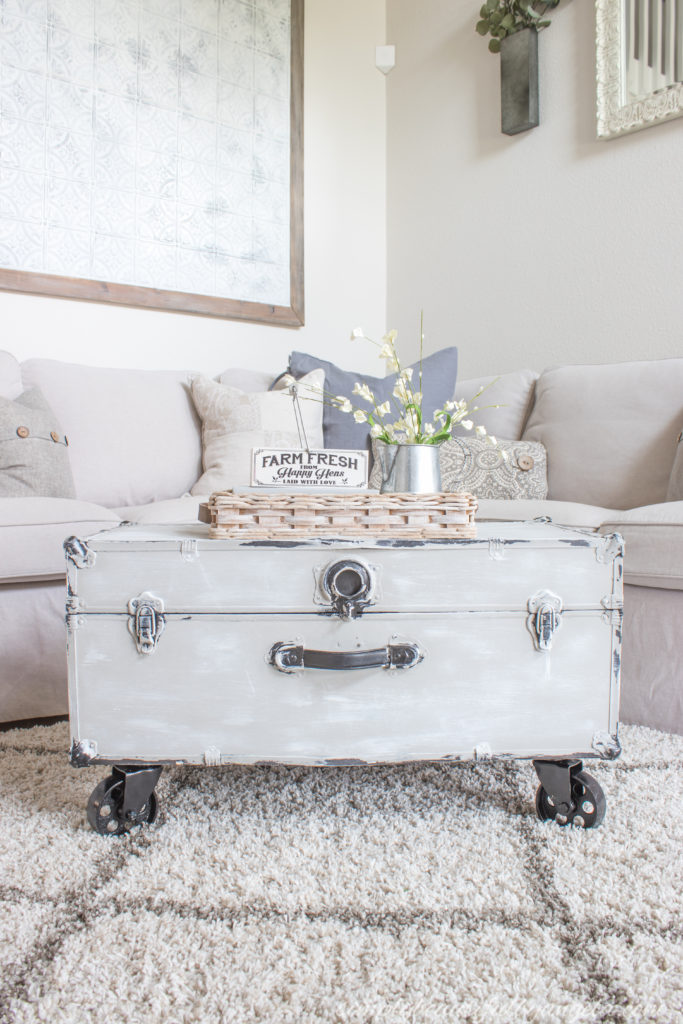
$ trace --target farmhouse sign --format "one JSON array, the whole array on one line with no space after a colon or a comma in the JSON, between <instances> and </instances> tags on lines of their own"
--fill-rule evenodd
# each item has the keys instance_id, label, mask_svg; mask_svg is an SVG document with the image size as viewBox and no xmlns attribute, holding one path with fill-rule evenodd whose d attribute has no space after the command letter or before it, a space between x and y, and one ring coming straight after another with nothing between
<instances>
[{"instance_id":1,"label":"farmhouse sign","mask_svg":"<svg viewBox=\"0 0 683 1024\"><path fill-rule=\"evenodd\" d=\"M304 449L286 449L254 448L252 459L252 486L313 487L335 487L366 488L368 479L368 453L360 450Z\"/></svg>"}]
</instances>

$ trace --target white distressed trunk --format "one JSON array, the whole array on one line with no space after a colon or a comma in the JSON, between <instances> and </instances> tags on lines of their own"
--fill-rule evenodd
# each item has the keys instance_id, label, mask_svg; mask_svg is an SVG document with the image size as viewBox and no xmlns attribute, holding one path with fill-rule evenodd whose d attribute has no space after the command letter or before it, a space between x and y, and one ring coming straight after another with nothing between
<instances>
[{"instance_id":1,"label":"white distressed trunk","mask_svg":"<svg viewBox=\"0 0 683 1024\"><path fill-rule=\"evenodd\" d=\"M478 539L444 542L314 541L291 543L209 540L207 527L119 527L87 539L86 552L70 556L68 620L71 724L74 746L86 760L121 763L370 763L500 756L600 756L617 732L622 589L620 540L537 523L478 524ZM280 671L268 658L278 642L314 651L351 652L382 649L396 643L415 644L422 659L411 668L315 669ZM328 566L345 558L366 567L372 582L370 601L357 619L343 620L333 607L322 582ZM149 654L138 651L128 602L146 593L162 603L163 630ZM559 626L552 634L548 650L539 649L534 598L545 593L560 599Z\"/></svg>"}]
</instances>

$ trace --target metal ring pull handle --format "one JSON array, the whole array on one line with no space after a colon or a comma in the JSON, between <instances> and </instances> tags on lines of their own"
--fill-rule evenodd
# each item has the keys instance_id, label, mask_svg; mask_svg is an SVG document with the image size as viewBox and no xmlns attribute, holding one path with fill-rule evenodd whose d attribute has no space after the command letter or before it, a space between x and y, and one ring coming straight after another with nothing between
<instances>
[{"instance_id":1,"label":"metal ring pull handle","mask_svg":"<svg viewBox=\"0 0 683 1024\"><path fill-rule=\"evenodd\" d=\"M394 643L378 649L346 651L309 650L294 642L280 642L273 645L268 656L269 663L282 672L287 673L297 672L304 668L348 671L369 668L398 669L410 669L421 662L424 656L418 645L413 643Z\"/></svg>"},{"instance_id":2,"label":"metal ring pull handle","mask_svg":"<svg viewBox=\"0 0 683 1024\"><path fill-rule=\"evenodd\" d=\"M373 576L369 567L359 560L353 559L342 559L327 567L322 578L322 589L329 598L337 614L344 620L354 619L361 615L365 606L371 602L374 584Z\"/></svg>"}]
</instances>

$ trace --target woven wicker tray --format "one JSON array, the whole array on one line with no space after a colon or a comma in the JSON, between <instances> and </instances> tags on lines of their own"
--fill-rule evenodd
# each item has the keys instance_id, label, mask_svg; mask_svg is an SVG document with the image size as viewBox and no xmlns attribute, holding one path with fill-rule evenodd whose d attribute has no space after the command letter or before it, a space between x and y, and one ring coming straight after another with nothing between
<instances>
[{"instance_id":1,"label":"woven wicker tray","mask_svg":"<svg viewBox=\"0 0 683 1024\"><path fill-rule=\"evenodd\" d=\"M358 493L338 494L290 493L284 494L223 491L212 493L209 502L200 507L199 519L210 524L210 537L215 538L276 539L281 538L338 537L367 537L372 536L414 539L471 538L476 536L474 517L477 506L476 498L469 493L401 494Z\"/></svg>"}]
</instances>

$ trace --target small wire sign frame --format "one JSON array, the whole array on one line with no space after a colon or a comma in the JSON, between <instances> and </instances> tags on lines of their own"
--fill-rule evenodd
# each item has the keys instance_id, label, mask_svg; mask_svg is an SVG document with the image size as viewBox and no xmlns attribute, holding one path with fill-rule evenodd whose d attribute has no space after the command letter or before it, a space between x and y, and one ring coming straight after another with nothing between
<instances>
[{"instance_id":1,"label":"small wire sign frame","mask_svg":"<svg viewBox=\"0 0 683 1024\"><path fill-rule=\"evenodd\" d=\"M271 487L291 489L304 488L346 488L355 490L367 488L369 468L369 452L360 450L311 449L307 438L296 381L289 384L300 447L291 449L281 449L258 447L252 450L252 463L251 484L256 487Z\"/></svg>"}]
</instances>

